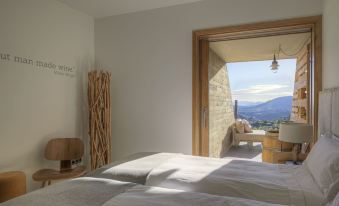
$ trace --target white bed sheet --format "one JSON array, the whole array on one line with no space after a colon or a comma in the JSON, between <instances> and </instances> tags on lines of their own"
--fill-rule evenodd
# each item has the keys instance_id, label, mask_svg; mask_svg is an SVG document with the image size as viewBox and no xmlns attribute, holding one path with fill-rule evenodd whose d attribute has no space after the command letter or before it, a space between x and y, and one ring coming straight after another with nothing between
<instances>
[{"instance_id":1,"label":"white bed sheet","mask_svg":"<svg viewBox=\"0 0 339 206\"><path fill-rule=\"evenodd\" d=\"M159 166L153 169L147 178L146 185L175 189L194 192L201 192L210 194L243 198L279 204L304 206L317 206L325 204L325 200L321 192L314 182L312 178L303 166L277 165L239 160L208 158L185 155L178 155L177 157L169 159Z\"/></svg>"}]
</instances>

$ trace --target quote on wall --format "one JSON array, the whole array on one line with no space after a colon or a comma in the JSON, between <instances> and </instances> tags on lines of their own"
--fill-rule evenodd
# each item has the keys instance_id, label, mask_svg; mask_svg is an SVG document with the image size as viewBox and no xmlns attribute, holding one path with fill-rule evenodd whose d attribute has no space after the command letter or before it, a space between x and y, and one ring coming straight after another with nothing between
<instances>
[{"instance_id":1,"label":"quote on wall","mask_svg":"<svg viewBox=\"0 0 339 206\"><path fill-rule=\"evenodd\" d=\"M33 59L26 57L15 55L10 54L8 53L4 53L0 52L0 61L15 62L13 63L29 65L38 69L51 71L54 74L68 77L73 78L75 77L75 68L73 67L61 64L56 64L50 61L44 61L36 59Z\"/></svg>"}]
</instances>

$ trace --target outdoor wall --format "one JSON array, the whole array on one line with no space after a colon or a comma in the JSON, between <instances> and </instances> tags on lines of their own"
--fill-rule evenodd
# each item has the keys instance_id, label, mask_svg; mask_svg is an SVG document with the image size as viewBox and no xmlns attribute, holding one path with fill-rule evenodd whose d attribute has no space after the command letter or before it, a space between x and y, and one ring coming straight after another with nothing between
<instances>
[{"instance_id":1,"label":"outdoor wall","mask_svg":"<svg viewBox=\"0 0 339 206\"><path fill-rule=\"evenodd\" d=\"M339 87L339 67L338 63L339 55L339 12L339 0L325 0L324 3L323 27L323 87L326 88Z\"/></svg>"},{"instance_id":2,"label":"outdoor wall","mask_svg":"<svg viewBox=\"0 0 339 206\"><path fill-rule=\"evenodd\" d=\"M112 72L112 130L113 160L128 154L143 151L155 151L180 152L188 154L192 153L192 30L222 26L233 25L315 15L322 14L322 0L286 0L282 1L262 0L208 0L195 3L115 16L95 20L95 47L96 61Z\"/></svg>"},{"instance_id":3,"label":"outdoor wall","mask_svg":"<svg viewBox=\"0 0 339 206\"><path fill-rule=\"evenodd\" d=\"M232 142L231 131L231 125L235 122L232 102L232 98L226 62L222 59L214 52L210 48L209 55L209 120L209 156L214 157L221 157L230 147Z\"/></svg>"},{"instance_id":4,"label":"outdoor wall","mask_svg":"<svg viewBox=\"0 0 339 206\"><path fill-rule=\"evenodd\" d=\"M15 170L25 171L29 190L39 188L41 184L32 180L32 173L39 169L52 167L58 169L59 163L44 159L44 148L49 139L57 137L82 137L84 120L82 99L86 98L83 94L83 88L82 71L88 69L94 58L94 20L90 17L72 9L58 1L50 0L31 0L27 1L17 0L1 0L0 7L0 105L0 172Z\"/></svg>"},{"instance_id":5,"label":"outdoor wall","mask_svg":"<svg viewBox=\"0 0 339 206\"><path fill-rule=\"evenodd\" d=\"M309 106L308 103L307 90L308 88L307 71L310 71L310 61L308 61L311 57L310 58L311 52L311 39L310 39L306 42L304 46L296 56L297 56L295 75L295 78L292 102L292 108L291 113L290 120L293 121L301 123L307 123L308 121L309 115L309 111L307 111Z\"/></svg>"}]
</instances>

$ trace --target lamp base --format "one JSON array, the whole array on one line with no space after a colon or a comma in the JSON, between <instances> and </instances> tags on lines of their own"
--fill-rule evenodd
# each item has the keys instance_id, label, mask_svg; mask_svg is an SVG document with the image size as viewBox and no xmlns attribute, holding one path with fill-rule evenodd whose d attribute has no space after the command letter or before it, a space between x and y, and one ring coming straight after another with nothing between
<instances>
[{"instance_id":1,"label":"lamp base","mask_svg":"<svg viewBox=\"0 0 339 206\"><path fill-rule=\"evenodd\" d=\"M298 154L300 150L300 144L293 144L292 155L292 160L295 162L299 161L298 160Z\"/></svg>"}]
</instances>

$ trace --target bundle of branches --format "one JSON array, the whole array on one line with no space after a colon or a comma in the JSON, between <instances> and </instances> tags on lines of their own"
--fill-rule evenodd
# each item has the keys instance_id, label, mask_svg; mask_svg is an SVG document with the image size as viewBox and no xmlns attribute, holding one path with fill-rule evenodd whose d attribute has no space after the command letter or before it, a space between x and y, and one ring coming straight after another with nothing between
<instances>
[{"instance_id":1,"label":"bundle of branches","mask_svg":"<svg viewBox=\"0 0 339 206\"><path fill-rule=\"evenodd\" d=\"M89 128L90 144L91 166L92 170L100 167L107 164L111 162L111 111L110 88L111 73L103 71L92 71L88 73L88 93L89 115Z\"/></svg>"}]
</instances>

